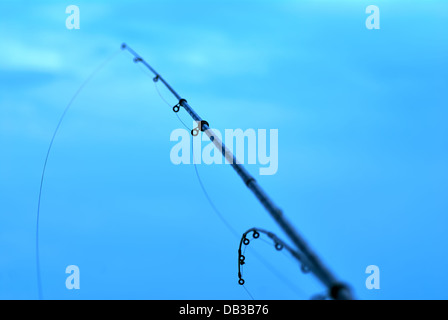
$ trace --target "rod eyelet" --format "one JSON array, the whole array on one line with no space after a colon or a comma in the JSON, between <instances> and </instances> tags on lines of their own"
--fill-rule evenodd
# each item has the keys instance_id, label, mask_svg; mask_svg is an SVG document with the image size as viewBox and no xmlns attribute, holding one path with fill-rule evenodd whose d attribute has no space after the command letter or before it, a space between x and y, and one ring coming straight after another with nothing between
<instances>
[{"instance_id":1,"label":"rod eyelet","mask_svg":"<svg viewBox=\"0 0 448 320\"><path fill-rule=\"evenodd\" d=\"M199 129L197 128L195 128L191 130L191 135L194 136L198 136L199 132Z\"/></svg>"}]
</instances>

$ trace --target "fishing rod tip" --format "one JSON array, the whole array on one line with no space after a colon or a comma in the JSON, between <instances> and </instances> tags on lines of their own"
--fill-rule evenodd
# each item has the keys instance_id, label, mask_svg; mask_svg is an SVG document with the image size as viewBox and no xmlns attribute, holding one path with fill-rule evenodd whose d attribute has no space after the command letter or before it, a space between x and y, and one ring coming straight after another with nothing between
<instances>
[{"instance_id":1,"label":"fishing rod tip","mask_svg":"<svg viewBox=\"0 0 448 320\"><path fill-rule=\"evenodd\" d=\"M121 48L122 49L128 48L127 47L126 43L122 43Z\"/></svg>"}]
</instances>

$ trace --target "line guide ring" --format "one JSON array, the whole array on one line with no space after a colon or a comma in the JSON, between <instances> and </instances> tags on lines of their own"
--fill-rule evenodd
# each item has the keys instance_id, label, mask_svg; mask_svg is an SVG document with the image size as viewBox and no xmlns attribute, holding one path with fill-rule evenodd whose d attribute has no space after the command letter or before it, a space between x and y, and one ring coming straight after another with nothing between
<instances>
[{"instance_id":1,"label":"line guide ring","mask_svg":"<svg viewBox=\"0 0 448 320\"><path fill-rule=\"evenodd\" d=\"M198 126L190 131L192 136L197 136L199 133L199 131L206 131L202 128L206 125L208 127L209 127L209 123L207 121L203 120L202 120L198 122Z\"/></svg>"},{"instance_id":2,"label":"line guide ring","mask_svg":"<svg viewBox=\"0 0 448 320\"><path fill-rule=\"evenodd\" d=\"M173 105L173 110L175 113L179 112L180 108L185 101L186 104L187 100L183 99L180 99L178 103L174 106Z\"/></svg>"}]
</instances>

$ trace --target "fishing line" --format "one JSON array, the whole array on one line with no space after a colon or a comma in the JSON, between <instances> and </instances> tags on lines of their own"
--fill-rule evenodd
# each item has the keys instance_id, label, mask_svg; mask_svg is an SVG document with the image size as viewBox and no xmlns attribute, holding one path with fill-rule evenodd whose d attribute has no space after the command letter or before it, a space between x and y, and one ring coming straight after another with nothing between
<instances>
[{"instance_id":1,"label":"fishing line","mask_svg":"<svg viewBox=\"0 0 448 320\"><path fill-rule=\"evenodd\" d=\"M42 283L39 244L40 211L45 174L49 158L56 136L67 113L78 96L89 82L114 58L119 54L121 50L118 50L109 57L96 68L86 79L80 86L69 101L62 114L53 133L46 155L43 167L39 190L39 195L38 199L36 223L36 267L37 271L38 293L39 299L43 299L43 288ZM194 159L194 151L192 150L193 160L196 175L201 188L207 200L215 213L231 232L239 239L239 234L228 222L217 208L211 199L203 183ZM289 281L284 277L254 250L253 250L256 257L274 274L281 280L287 284L290 285ZM156 81L154 78L155 89L160 97L167 105L171 106L159 91ZM177 119L183 124L185 128L190 129L176 112ZM251 298L254 299L252 295L246 287L244 288ZM192 138L192 147L193 148L193 136Z\"/></svg>"},{"instance_id":2,"label":"fishing line","mask_svg":"<svg viewBox=\"0 0 448 320\"><path fill-rule=\"evenodd\" d=\"M46 169L49 157L55 138L64 119L68 111L72 105L75 100L87 84L91 81L94 76L98 73L114 58L122 51L118 50L98 65L98 66L83 82L69 101L64 110L61 116L53 133L46 155L43 167L42 172L39 190L38 202L37 206L36 229L36 240L35 238L36 246L35 250L36 252L36 265L38 290L38 294L39 300L43 300L43 294L41 272L40 258L39 243L39 233L40 211L43 187Z\"/></svg>"},{"instance_id":3,"label":"fishing line","mask_svg":"<svg viewBox=\"0 0 448 320\"><path fill-rule=\"evenodd\" d=\"M194 138L195 137L191 136L191 149L194 167L196 176L198 180L200 186L207 200L215 213L221 221L236 238L239 238L239 234L228 222L220 212L217 208L214 203L211 199L203 183L201 178L195 161L194 154ZM160 97L167 105L171 107L171 105L163 96L160 91L158 87L157 82L154 82L155 89ZM175 114L179 120L188 131L192 131L184 122L180 117L177 112ZM247 288L244 285L243 287L252 300L255 300L253 296ZM246 247L243 249L246 250Z\"/></svg>"},{"instance_id":4,"label":"fishing line","mask_svg":"<svg viewBox=\"0 0 448 320\"><path fill-rule=\"evenodd\" d=\"M224 224L235 237L239 239L240 235L230 224L219 211L209 195L203 182L200 176L199 171L196 164L194 160L193 136L191 136L191 142L192 147L191 149L193 160L194 167L197 178L201 188L207 200L215 213ZM288 286L290 290L300 296L304 296L303 292L295 286L274 267L270 264L254 249L252 251L254 256L272 273L279 278L279 280ZM157 82L154 82L155 87L157 92L160 97L168 106L173 107L163 96L160 91L158 87ZM177 117L187 130L190 131L190 128L185 124L177 113L175 113ZM253 296L245 286L243 285L244 288L251 298L254 300ZM263 239L265 241L268 243L267 241Z\"/></svg>"},{"instance_id":5,"label":"fishing line","mask_svg":"<svg viewBox=\"0 0 448 320\"><path fill-rule=\"evenodd\" d=\"M218 209L210 197L203 183L199 173L195 159L194 150L194 138L191 134L191 147L192 157L195 173L199 183L204 195L212 208L212 209L222 222L237 239L240 235L230 224L224 217ZM155 89L160 97L168 106L173 107L163 96L160 91L158 87L157 82L154 82ZM181 122L186 129L190 132L191 130L180 117L177 112L175 114L180 122ZM198 136L200 140L202 136Z\"/></svg>"},{"instance_id":6,"label":"fishing line","mask_svg":"<svg viewBox=\"0 0 448 320\"><path fill-rule=\"evenodd\" d=\"M207 200L215 213L224 224L235 237L239 239L240 235L230 224L224 217L211 199L203 183L198 170L195 159L194 152L194 138L195 137L191 136L191 148L192 156L195 172L197 178L202 191ZM154 79L151 74L138 63L139 68L147 75L153 79L154 86L157 93L163 102L171 108L173 106L165 98L160 91L158 86L158 82L155 77ZM190 132L192 130L185 123L181 118L177 112L175 114L184 127Z\"/></svg>"},{"instance_id":7,"label":"fishing line","mask_svg":"<svg viewBox=\"0 0 448 320\"><path fill-rule=\"evenodd\" d=\"M154 85L157 92L160 98L170 107L172 107L172 103L171 105L163 96L160 91L158 87L158 83L156 82L154 82ZM185 124L184 124L187 128L188 129L189 129ZM143 68L140 66L139 64L140 68ZM177 116L177 113L176 114Z\"/></svg>"},{"instance_id":8,"label":"fishing line","mask_svg":"<svg viewBox=\"0 0 448 320\"><path fill-rule=\"evenodd\" d=\"M244 288L247 293L251 298L253 300L255 300L251 293L250 292L246 287L245 285L241 286Z\"/></svg>"},{"instance_id":9,"label":"fishing line","mask_svg":"<svg viewBox=\"0 0 448 320\"><path fill-rule=\"evenodd\" d=\"M196 177L197 177L200 187L203 193L210 205L213 211L227 228L236 238L240 239L240 233L238 233L224 217L217 207L214 202L211 198L203 182L201 177L195 160L194 151L194 138L191 134L191 149L194 168ZM269 263L254 249L252 249L253 255L273 274L291 290L291 291L300 296L306 296L299 288L294 285L285 277L273 266ZM144 73L152 78L156 92L164 103L172 109L173 104L169 103L165 98L159 89L158 84L157 77L153 78L148 72L139 65L140 68ZM191 131L190 127L184 122L177 112L175 112L176 117L189 132ZM242 285L245 290L251 298L251 299L255 300L253 296L247 288L246 286ZM265 239L261 239L267 243L268 243ZM197 137L201 138L200 134Z\"/></svg>"},{"instance_id":10,"label":"fishing line","mask_svg":"<svg viewBox=\"0 0 448 320\"><path fill-rule=\"evenodd\" d=\"M157 92L160 98L170 107L172 107L172 104L171 104L164 98L159 89L156 81L154 81L154 85ZM180 117L178 113L176 111L175 115L176 115L178 119L188 131L192 131L191 130Z\"/></svg>"},{"instance_id":11,"label":"fishing line","mask_svg":"<svg viewBox=\"0 0 448 320\"><path fill-rule=\"evenodd\" d=\"M214 203L211 199L205 187L199 174L196 162L195 161L193 148L194 150L194 147L193 143L195 137L191 136L191 143L192 141L191 147L193 163L196 175L201 188L206 198L213 210L219 218L222 221L235 237L239 238L239 234L228 222L217 208ZM198 138L201 139L201 137L199 134Z\"/></svg>"},{"instance_id":12,"label":"fishing line","mask_svg":"<svg viewBox=\"0 0 448 320\"><path fill-rule=\"evenodd\" d=\"M214 203L211 199L205 187L199 174L197 166L194 160L193 145L193 141L194 137L192 135L192 151L193 161L195 172L201 188L210 205L221 220L232 233L235 237L240 238L239 234L228 222L220 212L217 208ZM279 278L283 282L288 286L290 290L291 290L300 296L301 294L303 297L303 292L299 289L290 283L290 281L285 277L274 267L263 258L258 252L253 249L253 254L268 270ZM253 296L246 287L242 285L251 298L254 300ZM247 246L245 246L245 250Z\"/></svg>"},{"instance_id":13,"label":"fishing line","mask_svg":"<svg viewBox=\"0 0 448 320\"><path fill-rule=\"evenodd\" d=\"M310 270L322 284L326 287L331 298L338 300L352 300L353 296L350 288L347 284L340 282L321 260L315 252L311 248L303 237L296 229L283 212L268 195L257 181L237 159L233 152L226 147L214 134L208 122L201 118L185 99L181 97L157 71L136 52L125 43L122 43L121 48L129 52L133 57L133 61L143 65L154 74L153 81L161 81L165 86L176 98L178 102L173 108L173 112L179 112L180 108L184 108L194 121L198 122L198 126L191 131L192 135L198 135L200 131L206 132L210 139L216 147L229 162L231 167L243 182L282 230L289 239L294 245L296 249L302 253Z\"/></svg>"},{"instance_id":14,"label":"fishing line","mask_svg":"<svg viewBox=\"0 0 448 320\"><path fill-rule=\"evenodd\" d=\"M248 295L249 295L252 300L255 300L253 296L250 291L246 288L245 284L242 285L242 286L245 290ZM246 255L246 253L248 246L245 246L243 251L243 255ZM241 266L241 270L243 270L240 272L244 273L244 266L245 265Z\"/></svg>"},{"instance_id":15,"label":"fishing line","mask_svg":"<svg viewBox=\"0 0 448 320\"><path fill-rule=\"evenodd\" d=\"M194 138L191 134L191 147L192 157L195 173L202 191L207 200L215 213L221 221L229 230L236 238L240 238L240 233L237 232L224 217L218 209L212 200L207 191L203 183L196 164L194 152ZM168 106L173 107L163 96L160 91L158 87L157 82L154 82L155 89L160 97ZM177 112L175 114L180 122L181 122L186 129L190 132L191 130L180 117ZM200 140L202 136L198 136Z\"/></svg>"},{"instance_id":16,"label":"fishing line","mask_svg":"<svg viewBox=\"0 0 448 320\"><path fill-rule=\"evenodd\" d=\"M273 266L262 256L252 247L252 253L269 271L275 275L293 292L299 296L306 296L306 294L299 288L295 285L290 282L289 280L276 270L277 269ZM252 233L252 239L261 239L260 234L262 229L252 228L245 232L241 238L239 251L240 253L242 244L244 243L243 251L243 260L242 258L243 263L240 262L241 254L239 254L239 259L238 264L241 269L238 273L240 278L239 283L243 288L246 284L242 277L244 273L244 267L246 263L246 254L245 256L246 249L251 241L245 243L243 241L243 239L247 239L247 234L253 230L257 231L258 235L256 238ZM284 247L289 251L290 247L279 239L275 238L280 242L285 245Z\"/></svg>"}]
</instances>

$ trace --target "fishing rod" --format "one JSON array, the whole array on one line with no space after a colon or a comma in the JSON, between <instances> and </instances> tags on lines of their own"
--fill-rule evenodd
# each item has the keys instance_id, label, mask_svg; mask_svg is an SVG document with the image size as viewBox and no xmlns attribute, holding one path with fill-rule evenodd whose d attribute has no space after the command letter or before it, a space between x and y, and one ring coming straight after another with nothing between
<instances>
[{"instance_id":1,"label":"fishing rod","mask_svg":"<svg viewBox=\"0 0 448 320\"><path fill-rule=\"evenodd\" d=\"M253 233L252 234L253 239L258 239L260 236L260 234L265 234L274 242L274 246L277 251L281 251L284 247L301 265L302 272L307 273L309 272L308 266L303 263L303 259L300 253L297 252L286 243L271 232L260 228L252 228L243 233L241 238L238 251L238 282L240 285L244 285L245 281L242 274L242 267L245 263L246 258L242 251L243 245L248 246L250 242L249 238L247 237L249 233Z\"/></svg>"},{"instance_id":2,"label":"fishing rod","mask_svg":"<svg viewBox=\"0 0 448 320\"><path fill-rule=\"evenodd\" d=\"M154 82L161 81L165 86L176 98L179 102L172 108L175 113L179 112L181 107L185 109L198 126L190 131L193 136L197 136L200 131L205 133L247 186L298 249L302 253L304 262L310 270L322 283L327 288L329 296L336 300L353 300L350 288L343 283L339 282L336 278L321 261L295 229L282 212L274 203L254 178L236 158L232 151L227 148L210 127L209 123L201 118L188 103L186 99L182 98L167 82L158 72L154 69L138 54L131 48L127 44L123 43L121 48L128 51L134 58L134 63L141 63L153 73L155 77L153 79Z\"/></svg>"}]
</instances>

